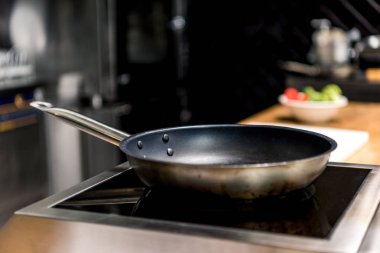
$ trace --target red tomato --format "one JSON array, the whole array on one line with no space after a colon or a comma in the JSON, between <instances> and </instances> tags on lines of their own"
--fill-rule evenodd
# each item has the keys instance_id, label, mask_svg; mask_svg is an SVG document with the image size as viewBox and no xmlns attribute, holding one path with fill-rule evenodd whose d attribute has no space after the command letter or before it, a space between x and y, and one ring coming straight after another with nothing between
<instances>
[{"instance_id":1,"label":"red tomato","mask_svg":"<svg viewBox=\"0 0 380 253\"><path fill-rule=\"evenodd\" d=\"M284 94L288 99L297 99L299 93L297 89L290 87L289 87L285 89Z\"/></svg>"},{"instance_id":2,"label":"red tomato","mask_svg":"<svg viewBox=\"0 0 380 253\"><path fill-rule=\"evenodd\" d=\"M295 99L302 101L307 101L308 100L308 96L304 93L303 92L299 92L297 95L297 98Z\"/></svg>"}]
</instances>

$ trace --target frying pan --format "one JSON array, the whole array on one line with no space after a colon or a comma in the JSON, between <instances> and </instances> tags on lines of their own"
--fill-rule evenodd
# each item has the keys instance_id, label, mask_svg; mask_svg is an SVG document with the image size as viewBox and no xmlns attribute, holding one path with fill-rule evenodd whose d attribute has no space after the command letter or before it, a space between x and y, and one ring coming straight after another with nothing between
<instances>
[{"instance_id":1,"label":"frying pan","mask_svg":"<svg viewBox=\"0 0 380 253\"><path fill-rule=\"evenodd\" d=\"M126 155L129 162L140 179L148 186L160 186L171 187L210 193L220 196L236 199L253 199L279 195L308 186L324 171L331 153L338 145L334 140L318 133L288 127L260 125L202 125L178 127L154 130L132 135L115 129L70 110L54 107L51 103L35 101L31 103L33 107L55 116L88 133L120 147Z\"/></svg>"}]
</instances>

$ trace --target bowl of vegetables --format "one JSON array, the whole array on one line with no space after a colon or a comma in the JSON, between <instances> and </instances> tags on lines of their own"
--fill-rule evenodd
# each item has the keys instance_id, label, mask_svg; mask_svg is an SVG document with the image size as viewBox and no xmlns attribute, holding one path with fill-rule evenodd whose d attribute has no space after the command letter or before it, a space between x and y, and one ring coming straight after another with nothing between
<instances>
[{"instance_id":1,"label":"bowl of vegetables","mask_svg":"<svg viewBox=\"0 0 380 253\"><path fill-rule=\"evenodd\" d=\"M332 120L338 113L340 109L348 104L348 101L346 97L342 95L342 90L337 84L328 84L319 91L310 86L305 86L302 90L298 90L292 87L289 87L285 89L284 93L279 96L279 102L283 105L289 108L291 115L298 120L313 123L324 122Z\"/></svg>"}]
</instances>

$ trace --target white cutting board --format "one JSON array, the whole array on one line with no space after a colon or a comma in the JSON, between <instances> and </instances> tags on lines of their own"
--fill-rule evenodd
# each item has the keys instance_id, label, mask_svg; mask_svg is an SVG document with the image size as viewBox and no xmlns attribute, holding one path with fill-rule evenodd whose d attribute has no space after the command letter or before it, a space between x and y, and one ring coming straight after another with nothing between
<instances>
[{"instance_id":1,"label":"white cutting board","mask_svg":"<svg viewBox=\"0 0 380 253\"><path fill-rule=\"evenodd\" d=\"M251 124L270 125L275 125L284 126L302 129L316 132L327 136L333 139L338 143L337 148L331 154L329 161L334 162L343 162L347 159L352 155L365 144L369 141L369 133L365 131L353 130L344 129L336 128L320 127L304 125L283 124L271 123L256 122Z\"/></svg>"}]
</instances>

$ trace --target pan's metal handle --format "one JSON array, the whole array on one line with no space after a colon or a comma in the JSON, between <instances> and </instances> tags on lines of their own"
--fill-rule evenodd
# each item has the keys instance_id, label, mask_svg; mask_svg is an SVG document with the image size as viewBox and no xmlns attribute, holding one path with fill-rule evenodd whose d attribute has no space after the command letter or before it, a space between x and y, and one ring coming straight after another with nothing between
<instances>
[{"instance_id":1,"label":"pan's metal handle","mask_svg":"<svg viewBox=\"0 0 380 253\"><path fill-rule=\"evenodd\" d=\"M31 106L42 111L50 114L83 131L92 135L115 145L119 146L120 142L126 138L130 137L130 134L120 131L104 124L87 117L76 112L61 108L55 107L51 104L47 102L35 101L30 103L30 107Z\"/></svg>"}]
</instances>

